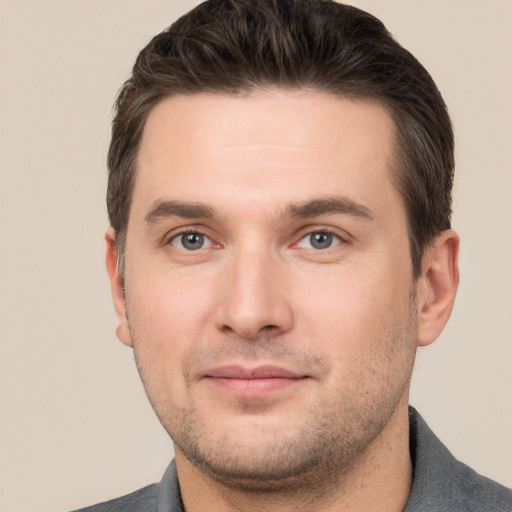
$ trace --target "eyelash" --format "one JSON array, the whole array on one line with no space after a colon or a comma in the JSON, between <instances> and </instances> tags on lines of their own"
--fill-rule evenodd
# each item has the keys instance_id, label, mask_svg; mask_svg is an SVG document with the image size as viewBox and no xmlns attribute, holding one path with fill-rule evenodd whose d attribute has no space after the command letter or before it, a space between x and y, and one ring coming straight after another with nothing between
<instances>
[{"instance_id":1,"label":"eyelash","mask_svg":"<svg viewBox=\"0 0 512 512\"><path fill-rule=\"evenodd\" d=\"M291 245L292 248L296 248L302 241L316 234L321 234L331 236L339 241L330 246L323 249L313 248L303 248L305 249L312 250L316 252L326 252L338 245L344 245L348 243L347 237L341 236L337 231L327 228L319 228L304 232L303 233L298 240ZM180 231L172 235L165 243L165 245L173 245L174 241L188 234L196 234L202 236L206 239L216 248L222 248L221 244L215 242L204 230L197 228L185 228ZM195 252L192 250L180 249L186 252ZM202 249L204 247L201 247L196 250Z\"/></svg>"},{"instance_id":2,"label":"eyelash","mask_svg":"<svg viewBox=\"0 0 512 512\"><path fill-rule=\"evenodd\" d=\"M298 247L300 243L316 234L322 235L326 235L338 241L332 240L333 244L328 247L324 248L317 248L311 247L305 249L313 250L316 252L325 252L330 250L339 245L347 244L347 240L338 233L333 230L325 228L327 229L315 229L307 232L293 245Z\"/></svg>"},{"instance_id":3,"label":"eyelash","mask_svg":"<svg viewBox=\"0 0 512 512\"><path fill-rule=\"evenodd\" d=\"M173 241L174 241L188 234L193 234L202 236L206 239L209 240L212 245L216 245L220 246L220 244L216 244L210 236L206 234L203 230L196 228L185 228L178 232L179 233L174 234L167 240L166 245L173 245ZM192 249L186 252L194 252ZM198 250L201 248L197 249Z\"/></svg>"}]
</instances>

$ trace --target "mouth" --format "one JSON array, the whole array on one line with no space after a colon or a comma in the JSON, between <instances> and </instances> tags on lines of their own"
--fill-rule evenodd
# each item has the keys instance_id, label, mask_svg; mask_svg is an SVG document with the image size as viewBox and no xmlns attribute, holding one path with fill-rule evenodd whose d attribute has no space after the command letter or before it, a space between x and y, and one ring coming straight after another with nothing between
<instances>
[{"instance_id":1,"label":"mouth","mask_svg":"<svg viewBox=\"0 0 512 512\"><path fill-rule=\"evenodd\" d=\"M282 367L271 365L266 365L255 367L246 367L239 365L228 365L208 370L204 377L207 381L218 389L235 395L239 397L261 397L275 393L295 386L307 379L308 376L299 374Z\"/></svg>"}]
</instances>

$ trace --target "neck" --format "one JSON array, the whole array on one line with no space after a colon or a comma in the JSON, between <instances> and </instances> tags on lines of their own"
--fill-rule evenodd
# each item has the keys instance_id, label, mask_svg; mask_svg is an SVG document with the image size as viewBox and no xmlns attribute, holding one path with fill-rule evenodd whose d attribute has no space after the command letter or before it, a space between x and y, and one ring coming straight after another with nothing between
<instances>
[{"instance_id":1,"label":"neck","mask_svg":"<svg viewBox=\"0 0 512 512\"><path fill-rule=\"evenodd\" d=\"M176 446L175 453L182 497L186 512L200 512L206 510L213 512L260 512L264 511L273 512L311 512L321 510L325 512L343 511L360 512L371 510L378 512L399 512L405 508L412 483L412 466L409 450L409 430L407 404L408 397L404 397L385 428L362 455L351 465L350 469L337 474L335 470L321 479L316 478L315 483L304 483L301 487L291 486L272 491L245 490L228 486L215 480L193 465Z\"/></svg>"}]
</instances>

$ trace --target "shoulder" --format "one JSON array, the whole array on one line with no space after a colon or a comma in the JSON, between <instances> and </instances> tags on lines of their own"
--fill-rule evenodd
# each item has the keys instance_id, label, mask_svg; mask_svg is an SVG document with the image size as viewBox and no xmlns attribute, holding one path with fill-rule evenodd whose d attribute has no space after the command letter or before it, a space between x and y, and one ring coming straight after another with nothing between
<instances>
[{"instance_id":1,"label":"shoulder","mask_svg":"<svg viewBox=\"0 0 512 512\"><path fill-rule=\"evenodd\" d=\"M466 507L465 510L474 511L512 512L512 490L475 472L474 470L462 463L457 461L454 465L453 484L454 490L458 491L460 497L459 501Z\"/></svg>"},{"instance_id":2,"label":"shoulder","mask_svg":"<svg viewBox=\"0 0 512 512\"><path fill-rule=\"evenodd\" d=\"M156 510L158 490L158 484L152 484L124 496L98 504L74 511L75 512L147 512Z\"/></svg>"},{"instance_id":3,"label":"shoulder","mask_svg":"<svg viewBox=\"0 0 512 512\"><path fill-rule=\"evenodd\" d=\"M411 408L410 415L411 454L414 462L414 479L410 497L406 512L440 511L455 512L512 512L512 490L479 474L468 466L457 460L429 428L423 419L415 410Z\"/></svg>"},{"instance_id":4,"label":"shoulder","mask_svg":"<svg viewBox=\"0 0 512 512\"><path fill-rule=\"evenodd\" d=\"M74 511L75 512L153 512L157 510L163 510L175 512L184 512L178 478L175 460L172 460L165 472L159 484L153 484L121 497L105 502Z\"/></svg>"}]
</instances>

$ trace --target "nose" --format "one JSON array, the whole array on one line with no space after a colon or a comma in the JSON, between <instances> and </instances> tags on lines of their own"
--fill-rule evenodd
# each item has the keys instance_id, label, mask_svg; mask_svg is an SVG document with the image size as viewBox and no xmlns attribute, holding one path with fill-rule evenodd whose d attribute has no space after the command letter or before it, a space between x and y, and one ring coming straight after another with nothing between
<instances>
[{"instance_id":1,"label":"nose","mask_svg":"<svg viewBox=\"0 0 512 512\"><path fill-rule=\"evenodd\" d=\"M217 327L225 332L235 333L239 336L248 339L253 339L261 335L263 331L275 334L281 334L289 330L293 324L293 314L285 270L282 262L278 261L268 252L261 250L246 250L237 253L232 259L223 279L224 292L220 294L222 298L218 308L217 321Z\"/></svg>"}]
</instances>

